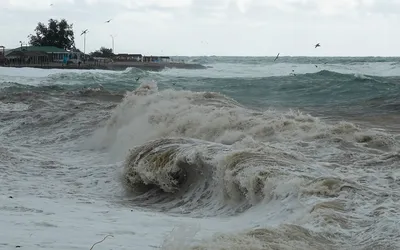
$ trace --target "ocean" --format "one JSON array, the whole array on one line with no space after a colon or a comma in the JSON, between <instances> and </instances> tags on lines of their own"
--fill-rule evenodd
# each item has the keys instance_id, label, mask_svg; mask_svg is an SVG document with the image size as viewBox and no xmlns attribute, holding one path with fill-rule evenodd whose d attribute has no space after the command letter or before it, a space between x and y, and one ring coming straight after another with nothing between
<instances>
[{"instance_id":1,"label":"ocean","mask_svg":"<svg viewBox=\"0 0 400 250\"><path fill-rule=\"evenodd\" d=\"M236 250L283 249L309 250L336 249L400 249L400 144L400 58L339 58L281 57L274 63L274 57L194 57L182 59L210 66L203 70L167 69L160 72L149 72L131 68L123 71L34 69L30 68L0 68L0 249L87 249L105 238L92 249Z\"/></svg>"}]
</instances>

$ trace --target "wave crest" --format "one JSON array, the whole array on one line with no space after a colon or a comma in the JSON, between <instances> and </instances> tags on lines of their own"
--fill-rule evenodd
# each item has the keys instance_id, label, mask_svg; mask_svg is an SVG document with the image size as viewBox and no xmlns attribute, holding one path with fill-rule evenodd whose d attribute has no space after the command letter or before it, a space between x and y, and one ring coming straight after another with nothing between
<instances>
[{"instance_id":1,"label":"wave crest","mask_svg":"<svg viewBox=\"0 0 400 250\"><path fill-rule=\"evenodd\" d=\"M255 148L261 147L265 144L279 144L298 151L299 144L310 146L300 150L303 152L316 147L317 144L336 148L338 144L344 147L360 147L375 148L381 150L390 150L398 145L393 136L384 132L368 129L364 129L352 123L346 122L339 122L330 124L318 118L296 111L283 112L270 109L263 111L252 110L245 107L236 101L219 93L164 90L159 92L155 83L151 85L141 85L137 90L127 93L124 99L114 110L107 122L106 126L98 130L93 137L95 144L110 147L112 156L118 159L124 158L130 148L140 145L148 141L163 137L180 137L197 139L229 145L234 145L236 149Z\"/></svg>"},{"instance_id":2,"label":"wave crest","mask_svg":"<svg viewBox=\"0 0 400 250\"><path fill-rule=\"evenodd\" d=\"M131 150L125 161L123 175L124 185L129 192L133 192L135 203L140 206L145 206L172 212L202 213L202 215L231 214L240 213L258 204L262 201L283 200L290 196L296 197L301 194L305 196L314 196L324 198L336 197L343 192L351 192L358 189L356 185L344 180L304 175L305 161L302 156L289 151L266 146L261 149L237 150L232 146L192 139L180 138L161 138L146 143Z\"/></svg>"},{"instance_id":3,"label":"wave crest","mask_svg":"<svg viewBox=\"0 0 400 250\"><path fill-rule=\"evenodd\" d=\"M186 139L163 139L149 142L132 150L127 158L125 165L125 172L126 184L135 188L137 188L144 185L152 187L154 185L165 191L163 192L173 193L179 190L179 186L183 184L186 180L188 171L193 171L192 166L187 166L192 162L182 153L186 150L185 146L194 144L194 142Z\"/></svg>"},{"instance_id":4,"label":"wave crest","mask_svg":"<svg viewBox=\"0 0 400 250\"><path fill-rule=\"evenodd\" d=\"M208 210L217 211L231 204L234 210L247 208L257 203L265 197L267 179L281 179L295 162L300 160L296 156L271 148L263 149L263 152L237 151L230 146L198 140L179 138L165 138L151 141L132 149L126 160L123 174L125 187L140 195L144 195L148 203L170 203L164 208L172 209L178 206L183 206L190 211L198 207L204 208L208 206Z\"/></svg>"}]
</instances>

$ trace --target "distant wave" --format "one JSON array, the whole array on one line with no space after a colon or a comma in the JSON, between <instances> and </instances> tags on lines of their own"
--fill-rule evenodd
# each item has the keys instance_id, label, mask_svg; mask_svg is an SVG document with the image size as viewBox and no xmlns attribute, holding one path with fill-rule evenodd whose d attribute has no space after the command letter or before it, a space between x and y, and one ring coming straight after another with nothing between
<instances>
[{"instance_id":1,"label":"distant wave","mask_svg":"<svg viewBox=\"0 0 400 250\"><path fill-rule=\"evenodd\" d=\"M201 91L205 89L230 96L244 105L265 108L270 106L288 108L294 107L305 110L310 110L323 107L323 110L347 110L349 115L360 114L394 112L400 104L400 77L387 77L358 73L345 73L333 70L315 68L314 65L307 65L302 68L294 68L294 76L288 65L259 66L254 70L237 65L232 69L233 75L220 76L219 69L195 70L167 70L163 72L151 73L132 68L121 72L99 71L61 72L51 73L44 77L35 78L5 77L2 83L0 81L0 98L6 102L19 102L24 95L29 96L33 95L44 98L50 93L70 97L74 95L90 98L96 98L119 101L127 90L132 90L142 83L153 79L158 81L159 89L185 89L189 86L196 91ZM259 72L263 72L264 69L280 73L272 76L258 76ZM188 73L188 77L174 77L175 73L179 75ZM26 86L28 80L33 82ZM240 73L249 70L246 74ZM93 90L103 88L102 90Z\"/></svg>"},{"instance_id":2,"label":"distant wave","mask_svg":"<svg viewBox=\"0 0 400 250\"><path fill-rule=\"evenodd\" d=\"M307 73L303 75L313 78L311 77L316 76L334 77L349 78L356 80L369 80L374 81L378 83L382 82L378 80L380 77L369 76L358 73L350 74L341 73L333 71L327 70L322 70L315 73Z\"/></svg>"},{"instance_id":3,"label":"distant wave","mask_svg":"<svg viewBox=\"0 0 400 250\"><path fill-rule=\"evenodd\" d=\"M291 62L299 64L325 64L323 63L332 64L354 64L377 63L399 63L400 59L397 57L300 57L296 57L286 56L281 54L278 61L274 61L275 56L258 57L240 57L230 56L222 57L210 56L188 57L181 57L181 59L191 62L195 62L204 64L227 63L254 64L277 63L284 63Z\"/></svg>"}]
</instances>

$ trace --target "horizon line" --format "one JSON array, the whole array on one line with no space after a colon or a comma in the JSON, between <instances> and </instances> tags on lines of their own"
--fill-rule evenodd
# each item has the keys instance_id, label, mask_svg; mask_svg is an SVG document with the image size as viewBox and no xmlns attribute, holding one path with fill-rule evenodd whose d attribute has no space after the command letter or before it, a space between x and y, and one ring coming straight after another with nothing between
<instances>
[{"instance_id":1,"label":"horizon line","mask_svg":"<svg viewBox=\"0 0 400 250\"><path fill-rule=\"evenodd\" d=\"M383 55L365 55L359 56L361 55L354 56L356 55L334 55L336 56L328 55L317 56L311 55L289 55L285 56L279 56L279 58L290 57L344 57L359 58L372 57L391 58L400 58L400 55L385 56ZM271 57L275 58L277 56L275 55L189 55L175 55L173 56L192 57Z\"/></svg>"},{"instance_id":2,"label":"horizon line","mask_svg":"<svg viewBox=\"0 0 400 250\"><path fill-rule=\"evenodd\" d=\"M370 57L377 58L400 58L400 55L345 55L318 55L320 56L312 55L280 55L279 58L291 58L295 57L316 58L372 58ZM120 54L130 54L153 55L161 56L178 57L251 57L256 58L271 57L275 58L277 54L271 55L176 55L161 53L148 53L128 52L118 52L120 53L115 53L115 55ZM20 48L20 46L14 48L8 47L5 46L5 51L16 49Z\"/></svg>"}]
</instances>

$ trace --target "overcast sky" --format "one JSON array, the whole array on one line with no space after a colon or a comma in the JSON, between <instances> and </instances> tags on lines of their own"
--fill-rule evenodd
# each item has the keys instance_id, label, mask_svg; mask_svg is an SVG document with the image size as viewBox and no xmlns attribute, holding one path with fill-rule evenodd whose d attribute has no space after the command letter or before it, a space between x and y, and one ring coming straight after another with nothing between
<instances>
[{"instance_id":1,"label":"overcast sky","mask_svg":"<svg viewBox=\"0 0 400 250\"><path fill-rule=\"evenodd\" d=\"M86 53L95 50L102 46L111 48L112 40L110 35L115 35L115 53L125 52L158 55L202 55L273 56L280 52L282 56L400 56L400 0L0 0L0 44L9 47L18 47L20 40L28 42L27 36L33 32L38 22L46 22L51 18L64 18L74 26L77 47L83 50L83 37L79 36L83 29L89 29L86 45ZM313 44L320 42L322 47L314 49ZM106 24L105 21L112 18L111 22Z\"/></svg>"}]
</instances>

